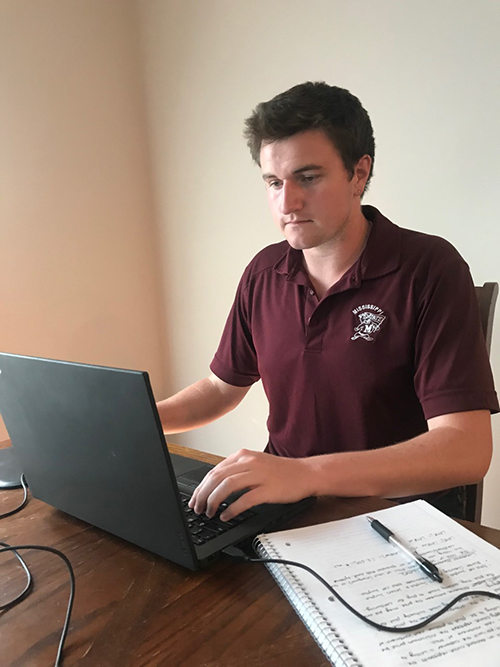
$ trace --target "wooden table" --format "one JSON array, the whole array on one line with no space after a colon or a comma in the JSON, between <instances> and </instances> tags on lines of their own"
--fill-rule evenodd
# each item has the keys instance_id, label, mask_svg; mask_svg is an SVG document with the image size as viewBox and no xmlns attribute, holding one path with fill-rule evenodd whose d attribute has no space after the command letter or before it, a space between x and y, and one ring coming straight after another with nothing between
<instances>
[{"instance_id":1,"label":"wooden table","mask_svg":"<svg viewBox=\"0 0 500 667\"><path fill-rule=\"evenodd\" d=\"M74 567L77 585L73 615L64 652L64 666L123 667L329 667L327 661L263 565L221 560L205 571L193 573L61 512L33 498L21 513L0 521L0 539L12 545L29 543L53 546L66 554ZM0 614L0 667L48 667L53 665L66 609L69 588L67 570L56 556L40 552L24 552L35 579L34 592L15 608ZM378 499L349 499L321 498L313 508L293 522L296 526L343 518L389 506L390 502ZM23 573L12 556L2 555L0 559L0 604L12 599L24 585ZM462 522L477 534L500 548L500 531ZM221 458L170 444L170 450L215 464ZM0 513L16 505L22 491L5 491L0 494Z\"/></svg>"}]
</instances>

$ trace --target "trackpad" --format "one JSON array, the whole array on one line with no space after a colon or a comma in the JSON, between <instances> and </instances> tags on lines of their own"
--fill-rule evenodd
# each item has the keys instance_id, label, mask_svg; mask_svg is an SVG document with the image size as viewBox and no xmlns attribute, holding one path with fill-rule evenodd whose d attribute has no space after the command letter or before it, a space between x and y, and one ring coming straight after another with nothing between
<instances>
[{"instance_id":1,"label":"trackpad","mask_svg":"<svg viewBox=\"0 0 500 667\"><path fill-rule=\"evenodd\" d=\"M173 466L175 476L177 477L184 474L196 469L201 468L206 469L207 464L204 463L196 459L188 458L188 457L170 453L170 459Z\"/></svg>"},{"instance_id":2,"label":"trackpad","mask_svg":"<svg viewBox=\"0 0 500 667\"><path fill-rule=\"evenodd\" d=\"M205 476L214 466L209 464L204 464L194 469L177 476L177 482L192 488L195 488L202 481Z\"/></svg>"},{"instance_id":3,"label":"trackpad","mask_svg":"<svg viewBox=\"0 0 500 667\"><path fill-rule=\"evenodd\" d=\"M215 467L214 465L206 464L200 464L198 467L183 473L176 477L177 482L184 491L188 490L192 493L209 471ZM236 500L250 489L246 488L231 494L225 499L226 504L230 504Z\"/></svg>"}]
</instances>

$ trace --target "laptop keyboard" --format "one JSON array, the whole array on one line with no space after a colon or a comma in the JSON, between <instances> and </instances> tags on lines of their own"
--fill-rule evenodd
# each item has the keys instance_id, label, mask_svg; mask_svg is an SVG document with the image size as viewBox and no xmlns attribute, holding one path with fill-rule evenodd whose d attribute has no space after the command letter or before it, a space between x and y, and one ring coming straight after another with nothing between
<instances>
[{"instance_id":1,"label":"laptop keyboard","mask_svg":"<svg viewBox=\"0 0 500 667\"><path fill-rule=\"evenodd\" d=\"M247 521L256 514L250 510L243 512L229 521L221 521L219 517L221 512L228 507L228 503L224 502L220 505L214 517L210 518L203 514L197 515L188 505L190 497L181 493L181 497L182 503L192 540L197 545L201 545L235 527Z\"/></svg>"}]
</instances>

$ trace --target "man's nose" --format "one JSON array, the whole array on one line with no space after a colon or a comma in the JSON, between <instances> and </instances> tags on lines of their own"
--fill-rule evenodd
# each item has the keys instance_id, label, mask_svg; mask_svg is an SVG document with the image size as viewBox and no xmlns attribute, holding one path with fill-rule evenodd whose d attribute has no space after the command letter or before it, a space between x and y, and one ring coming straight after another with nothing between
<instances>
[{"instance_id":1,"label":"man's nose","mask_svg":"<svg viewBox=\"0 0 500 667\"><path fill-rule=\"evenodd\" d=\"M303 207L303 193L300 185L291 181L284 181L281 194L280 210L282 214L287 215L299 210Z\"/></svg>"}]
</instances>

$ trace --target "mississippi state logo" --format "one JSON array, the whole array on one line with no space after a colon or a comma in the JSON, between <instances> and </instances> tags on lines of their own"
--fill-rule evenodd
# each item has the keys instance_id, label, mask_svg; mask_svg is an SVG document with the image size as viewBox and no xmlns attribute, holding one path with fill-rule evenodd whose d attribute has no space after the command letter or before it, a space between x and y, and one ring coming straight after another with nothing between
<instances>
[{"instance_id":1,"label":"mississippi state logo","mask_svg":"<svg viewBox=\"0 0 500 667\"><path fill-rule=\"evenodd\" d=\"M351 338L351 340L362 338L368 341L373 341L375 336L380 330L383 323L386 318L382 311L379 307L372 304L365 304L359 306L352 311L353 314L358 316L359 324L354 327L354 334Z\"/></svg>"}]
</instances>

